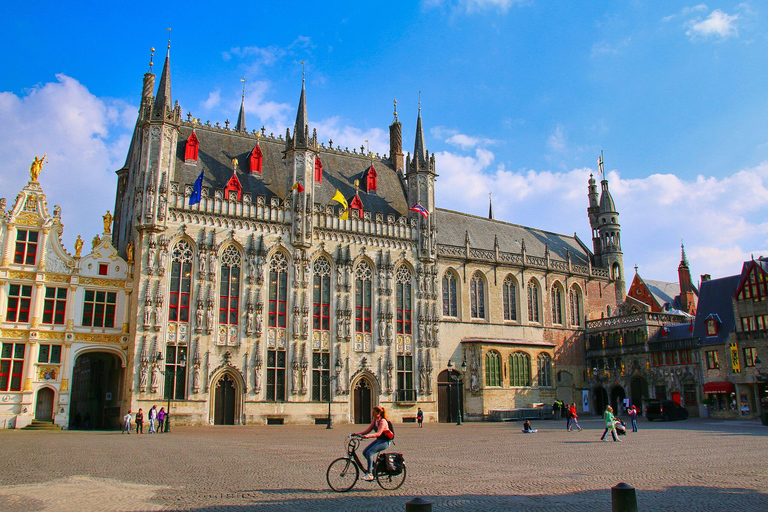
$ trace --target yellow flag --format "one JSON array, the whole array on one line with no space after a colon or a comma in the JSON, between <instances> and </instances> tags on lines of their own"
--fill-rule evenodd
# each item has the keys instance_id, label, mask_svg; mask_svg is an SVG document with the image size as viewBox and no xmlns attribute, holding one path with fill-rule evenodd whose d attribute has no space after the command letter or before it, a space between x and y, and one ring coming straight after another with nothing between
<instances>
[{"instance_id":1,"label":"yellow flag","mask_svg":"<svg viewBox=\"0 0 768 512\"><path fill-rule=\"evenodd\" d=\"M337 189L334 195L331 200L339 203L343 205L346 211L348 208L348 204L345 198L341 192Z\"/></svg>"},{"instance_id":2,"label":"yellow flag","mask_svg":"<svg viewBox=\"0 0 768 512\"><path fill-rule=\"evenodd\" d=\"M348 215L349 211L347 208L340 216L339 218L343 220L347 220L348 219Z\"/></svg>"}]
</instances>

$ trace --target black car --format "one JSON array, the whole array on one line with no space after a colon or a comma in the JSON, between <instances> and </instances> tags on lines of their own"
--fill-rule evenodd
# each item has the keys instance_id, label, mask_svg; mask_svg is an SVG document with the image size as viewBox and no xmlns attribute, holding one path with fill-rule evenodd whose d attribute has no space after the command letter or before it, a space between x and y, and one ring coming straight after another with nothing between
<instances>
[{"instance_id":1,"label":"black car","mask_svg":"<svg viewBox=\"0 0 768 512\"><path fill-rule=\"evenodd\" d=\"M666 421L673 420L683 420L688 419L689 415L687 409L673 401L669 400L662 400L652 399L646 401L645 408L645 416L650 421L657 419L662 419Z\"/></svg>"}]
</instances>

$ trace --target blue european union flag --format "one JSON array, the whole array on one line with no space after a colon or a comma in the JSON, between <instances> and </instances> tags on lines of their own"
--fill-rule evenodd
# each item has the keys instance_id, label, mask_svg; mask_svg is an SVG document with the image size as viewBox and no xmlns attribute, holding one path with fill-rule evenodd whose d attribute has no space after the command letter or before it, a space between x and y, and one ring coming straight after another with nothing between
<instances>
[{"instance_id":1,"label":"blue european union flag","mask_svg":"<svg viewBox=\"0 0 768 512\"><path fill-rule=\"evenodd\" d=\"M201 171L193 186L193 191L190 197L189 202L190 206L197 204L201 202L201 198L203 177L203 171Z\"/></svg>"}]
</instances>

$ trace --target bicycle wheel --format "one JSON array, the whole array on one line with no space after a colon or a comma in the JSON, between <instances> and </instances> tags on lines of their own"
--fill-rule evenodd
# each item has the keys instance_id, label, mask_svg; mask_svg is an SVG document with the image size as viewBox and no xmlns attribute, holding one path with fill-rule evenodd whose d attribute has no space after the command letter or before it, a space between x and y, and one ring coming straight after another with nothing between
<instances>
[{"instance_id":1,"label":"bicycle wheel","mask_svg":"<svg viewBox=\"0 0 768 512\"><path fill-rule=\"evenodd\" d=\"M385 473L380 473L376 468L374 471L374 476L382 489L389 490L395 490L402 486L406 478L406 467L404 463L402 466L402 471L396 475L392 475Z\"/></svg>"},{"instance_id":2,"label":"bicycle wheel","mask_svg":"<svg viewBox=\"0 0 768 512\"><path fill-rule=\"evenodd\" d=\"M345 492L350 490L355 484L359 477L359 469L352 459L347 457L343 457L335 460L329 465L326 476L327 482L330 488L337 492Z\"/></svg>"}]
</instances>

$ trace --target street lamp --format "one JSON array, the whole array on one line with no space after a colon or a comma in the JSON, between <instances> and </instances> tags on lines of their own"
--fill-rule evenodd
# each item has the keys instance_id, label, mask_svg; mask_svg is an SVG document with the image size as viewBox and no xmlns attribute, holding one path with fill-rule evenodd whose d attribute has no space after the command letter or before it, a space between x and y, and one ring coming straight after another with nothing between
<instances>
[{"instance_id":1,"label":"street lamp","mask_svg":"<svg viewBox=\"0 0 768 512\"><path fill-rule=\"evenodd\" d=\"M463 373L465 373L467 369L466 359L464 359L461 366L462 374L453 369L453 364L451 360L448 361L449 376L453 382L452 386L456 386L457 406L457 421L456 425L458 426L462 425L462 415L461 411L462 407L462 397L461 397L463 386Z\"/></svg>"},{"instance_id":2,"label":"street lamp","mask_svg":"<svg viewBox=\"0 0 768 512\"><path fill-rule=\"evenodd\" d=\"M342 367L341 361L337 358L335 365L335 375L331 376L329 371L325 376L327 380L328 384L328 417L326 429L333 429L332 422L331 407L333 394L331 382L338 380Z\"/></svg>"},{"instance_id":3,"label":"street lamp","mask_svg":"<svg viewBox=\"0 0 768 512\"><path fill-rule=\"evenodd\" d=\"M165 389L167 396L167 405L164 429L166 433L170 432L170 408L171 398L173 394L173 388L169 389ZM178 364L182 369L186 369L186 357L184 352L182 352L178 360ZM156 363L159 365L163 360L162 352L158 351L156 358ZM162 370L158 369L165 378L167 367Z\"/></svg>"}]
</instances>

